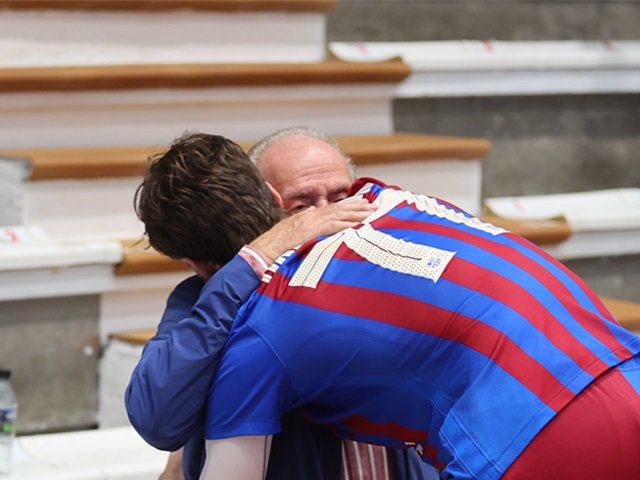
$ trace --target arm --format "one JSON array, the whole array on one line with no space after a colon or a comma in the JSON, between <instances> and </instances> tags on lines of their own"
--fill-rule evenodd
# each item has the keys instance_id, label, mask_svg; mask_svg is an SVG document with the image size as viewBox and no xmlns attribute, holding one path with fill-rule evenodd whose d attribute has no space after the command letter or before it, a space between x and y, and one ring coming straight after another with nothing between
<instances>
[{"instance_id":1,"label":"arm","mask_svg":"<svg viewBox=\"0 0 640 480\"><path fill-rule=\"evenodd\" d=\"M183 465L183 448L178 450L170 453L167 460L164 471L159 476L158 480L184 480Z\"/></svg>"},{"instance_id":2,"label":"arm","mask_svg":"<svg viewBox=\"0 0 640 480\"><path fill-rule=\"evenodd\" d=\"M125 401L130 421L139 434L154 447L166 450L174 450L182 446L204 421L204 407L208 390L216 370L220 354L237 311L258 285L259 280L252 268L241 257L236 256L205 284L198 302L187 304L194 291L194 283L188 284L189 292L184 287L173 292L157 334L145 348L141 358L133 373L125 394ZM201 308L202 302L208 302L209 308ZM177 322L181 312L184 316Z\"/></svg>"},{"instance_id":3,"label":"arm","mask_svg":"<svg viewBox=\"0 0 640 480\"><path fill-rule=\"evenodd\" d=\"M271 445L271 436L242 436L218 440L206 440L206 462L200 480L262 480L266 478L267 468Z\"/></svg>"},{"instance_id":4,"label":"arm","mask_svg":"<svg viewBox=\"0 0 640 480\"><path fill-rule=\"evenodd\" d=\"M245 260L236 256L207 282L195 306L197 297L196 279L172 293L157 334L145 348L125 393L125 401L130 421L139 434L154 447L165 450L174 450L182 446L204 422L204 408L208 391L216 371L220 355L236 313L260 282L258 276ZM318 235L330 234L354 225L370 214L376 208L363 201L354 201L308 210L287 218L250 244L271 261L286 251Z\"/></svg>"}]
</instances>

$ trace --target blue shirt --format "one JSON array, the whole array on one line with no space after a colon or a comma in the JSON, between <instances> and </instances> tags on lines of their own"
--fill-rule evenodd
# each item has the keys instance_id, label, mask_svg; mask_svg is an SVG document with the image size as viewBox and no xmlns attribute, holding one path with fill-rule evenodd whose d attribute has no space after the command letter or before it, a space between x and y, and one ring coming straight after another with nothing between
<instances>
[{"instance_id":1,"label":"blue shirt","mask_svg":"<svg viewBox=\"0 0 640 480\"><path fill-rule=\"evenodd\" d=\"M582 280L537 247L518 236L481 221L443 201L373 183L363 187L359 194L380 206L363 225L305 245L279 262L263 279L263 283L237 316L210 396L206 438L269 434L279 431L282 412L301 408L309 418L328 425L342 436L393 447L415 446L424 460L442 469L442 477L498 479L544 426L594 379L640 351L640 339L620 326Z\"/></svg>"},{"instance_id":2,"label":"blue shirt","mask_svg":"<svg viewBox=\"0 0 640 480\"><path fill-rule=\"evenodd\" d=\"M147 442L156 448L172 451L184 446L183 466L186 480L198 480L204 461L204 440L205 402L227 335L237 311L260 283L253 270L241 257L236 256L205 284L197 277L190 277L179 284L170 295L156 334L145 347L140 360L133 373L125 395L127 411L132 425ZM324 480L340 478L341 465L341 440L322 426L305 421L294 411L282 417L283 431L274 437L267 475L269 479L287 480L312 479ZM423 468L417 456L411 454L405 459L402 452L393 452L397 458L393 467L397 480L406 479L436 478L433 473ZM411 477L403 471L409 469Z\"/></svg>"}]
</instances>

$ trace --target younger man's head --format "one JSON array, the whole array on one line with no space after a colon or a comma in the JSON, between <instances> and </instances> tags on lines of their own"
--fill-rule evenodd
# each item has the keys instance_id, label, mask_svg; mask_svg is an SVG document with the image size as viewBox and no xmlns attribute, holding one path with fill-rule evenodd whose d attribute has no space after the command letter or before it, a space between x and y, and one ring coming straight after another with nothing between
<instances>
[{"instance_id":1,"label":"younger man's head","mask_svg":"<svg viewBox=\"0 0 640 480\"><path fill-rule=\"evenodd\" d=\"M186 258L222 264L228 262L244 244L248 243L267 230L280 219L282 213L275 201L269 188L253 164L240 146L221 136L198 133L187 133L172 144L168 151L152 158L142 184L137 189L134 202L137 215L144 224L151 246L170 257L178 259Z\"/></svg>"}]
</instances>

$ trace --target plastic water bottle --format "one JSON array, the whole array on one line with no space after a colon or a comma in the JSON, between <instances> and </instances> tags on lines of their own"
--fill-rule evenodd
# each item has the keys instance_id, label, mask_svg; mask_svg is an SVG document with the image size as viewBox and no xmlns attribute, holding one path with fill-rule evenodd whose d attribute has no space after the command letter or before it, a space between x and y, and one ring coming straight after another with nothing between
<instances>
[{"instance_id":1,"label":"plastic water bottle","mask_svg":"<svg viewBox=\"0 0 640 480\"><path fill-rule=\"evenodd\" d=\"M8 370L0 370L0 477L10 474L11 469L13 445L15 438L15 422L17 414L17 403L10 381L11 372Z\"/></svg>"}]
</instances>

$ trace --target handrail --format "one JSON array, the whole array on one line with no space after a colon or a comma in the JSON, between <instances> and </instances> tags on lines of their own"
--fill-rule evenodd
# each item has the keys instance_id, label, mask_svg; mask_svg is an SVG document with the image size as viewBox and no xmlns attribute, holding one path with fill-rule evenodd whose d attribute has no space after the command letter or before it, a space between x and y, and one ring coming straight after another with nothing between
<instances>
[{"instance_id":1,"label":"handrail","mask_svg":"<svg viewBox=\"0 0 640 480\"><path fill-rule=\"evenodd\" d=\"M253 64L165 64L44 67L0 68L0 93L35 92L55 92L103 90L107 91L152 88L202 88L225 87L276 86L370 83L398 83L410 74L410 67L400 60L371 63L352 63L335 60L313 63Z\"/></svg>"}]
</instances>

